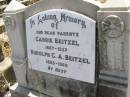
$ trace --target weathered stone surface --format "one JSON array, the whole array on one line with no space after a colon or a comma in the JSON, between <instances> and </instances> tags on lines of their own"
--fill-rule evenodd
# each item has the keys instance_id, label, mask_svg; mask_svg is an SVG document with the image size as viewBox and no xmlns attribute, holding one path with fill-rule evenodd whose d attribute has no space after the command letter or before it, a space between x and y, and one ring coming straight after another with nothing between
<instances>
[{"instance_id":1,"label":"weathered stone surface","mask_svg":"<svg viewBox=\"0 0 130 97\"><path fill-rule=\"evenodd\" d=\"M104 81L105 82L101 81L103 82L100 82L99 87L98 95L99 93L98 97L128 97L126 95L127 93L126 88L127 90L126 85L121 85L117 84Z\"/></svg>"},{"instance_id":2,"label":"weathered stone surface","mask_svg":"<svg viewBox=\"0 0 130 97\"><path fill-rule=\"evenodd\" d=\"M128 88L127 93L127 97L130 97L130 91L129 93L130 89L130 71L129 71L128 82ZM130 70L130 64L129 66L129 70Z\"/></svg>"},{"instance_id":3,"label":"weathered stone surface","mask_svg":"<svg viewBox=\"0 0 130 97\"><path fill-rule=\"evenodd\" d=\"M32 70L29 70L28 73L29 74L28 77L28 83L29 87L30 87L46 94L51 95L49 96L60 97L85 97L83 96L88 97L92 97L96 96L93 94L97 91L96 90L94 85L89 85L89 84L74 80L69 79L56 76L54 76L50 74L40 72ZM40 80L37 80L38 79Z\"/></svg>"},{"instance_id":4,"label":"weathered stone surface","mask_svg":"<svg viewBox=\"0 0 130 97\"><path fill-rule=\"evenodd\" d=\"M128 5L130 2L126 0L119 0L117 4L114 0L107 0L109 1L105 4L103 6L100 11L98 11L98 24L99 34L98 32L99 40L100 59L100 72L99 79L100 77L99 88L99 95L102 97L126 97L126 94L128 82L128 75L129 57L129 30L129 21L128 23L129 17L129 9Z\"/></svg>"},{"instance_id":5,"label":"weathered stone surface","mask_svg":"<svg viewBox=\"0 0 130 97\"><path fill-rule=\"evenodd\" d=\"M18 83L14 84L14 85L10 87L11 96L14 97L50 97L50 96L43 94L40 93L36 91L25 88L18 85Z\"/></svg>"}]
</instances>

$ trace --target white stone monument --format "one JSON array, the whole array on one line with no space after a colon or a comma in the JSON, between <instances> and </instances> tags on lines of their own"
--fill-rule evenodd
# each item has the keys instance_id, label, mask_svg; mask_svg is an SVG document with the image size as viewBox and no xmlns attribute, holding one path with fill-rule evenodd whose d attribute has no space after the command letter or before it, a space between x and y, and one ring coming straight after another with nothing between
<instances>
[{"instance_id":1,"label":"white stone monument","mask_svg":"<svg viewBox=\"0 0 130 97\"><path fill-rule=\"evenodd\" d=\"M42 0L28 7L21 4L16 1L12 1L7 7L4 15L6 27L12 47L13 53L12 55L13 65L18 83L11 87L10 89L12 96L17 97L55 97L97 97L95 96L104 97L125 97L129 97L128 68L130 65L129 59L130 55L129 43L130 29L129 25L130 17L130 0L109 0L101 6L98 1L90 0ZM97 72L99 72L99 79L97 79ZM95 92L98 87L98 93Z\"/></svg>"},{"instance_id":2,"label":"white stone monument","mask_svg":"<svg viewBox=\"0 0 130 97\"><path fill-rule=\"evenodd\" d=\"M96 97L97 77L97 72L96 68L97 64L96 55L96 39L97 29L96 31L97 11L100 6L98 2L94 1L80 0L74 1L76 0L42 0L28 7L24 6L16 1L12 1L5 10L5 15L4 15L6 27L10 40L13 52L12 58L13 62L13 65L18 83L18 84L12 86L10 90L13 96L23 96L27 97L27 95L30 97L36 96L58 97Z\"/></svg>"},{"instance_id":3,"label":"white stone monument","mask_svg":"<svg viewBox=\"0 0 130 97\"><path fill-rule=\"evenodd\" d=\"M73 79L91 83L95 83L95 36L96 28L95 30L96 25L95 24L96 22L90 18L74 12L68 10L62 9L51 9L53 10L49 10L38 13L26 19L26 26L27 46L28 57L29 63L29 67L38 71L44 72L56 75L63 77L71 78Z\"/></svg>"}]
</instances>

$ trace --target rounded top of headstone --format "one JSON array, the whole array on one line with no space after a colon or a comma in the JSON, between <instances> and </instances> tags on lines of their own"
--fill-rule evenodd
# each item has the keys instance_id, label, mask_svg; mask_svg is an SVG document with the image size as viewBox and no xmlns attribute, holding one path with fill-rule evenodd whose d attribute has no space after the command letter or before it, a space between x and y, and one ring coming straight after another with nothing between
<instances>
[{"instance_id":1,"label":"rounded top of headstone","mask_svg":"<svg viewBox=\"0 0 130 97\"><path fill-rule=\"evenodd\" d=\"M91 18L95 19L96 21L97 17L97 12L100 8L101 5L103 5L99 2L94 0L41 0L37 2L28 7L25 11L25 19L26 19L31 16L42 11L44 11L52 9L66 9L77 12L81 13L90 17Z\"/></svg>"},{"instance_id":2,"label":"rounded top of headstone","mask_svg":"<svg viewBox=\"0 0 130 97\"><path fill-rule=\"evenodd\" d=\"M107 0L106 3L105 2L101 8L101 11L128 11L130 7L130 1L128 0Z\"/></svg>"}]
</instances>

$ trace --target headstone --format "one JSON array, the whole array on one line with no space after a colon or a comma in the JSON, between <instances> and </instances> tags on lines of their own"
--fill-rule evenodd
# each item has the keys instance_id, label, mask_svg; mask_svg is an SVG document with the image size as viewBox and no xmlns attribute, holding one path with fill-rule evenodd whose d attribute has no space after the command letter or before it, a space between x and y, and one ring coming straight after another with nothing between
<instances>
[{"instance_id":1,"label":"headstone","mask_svg":"<svg viewBox=\"0 0 130 97\"><path fill-rule=\"evenodd\" d=\"M13 61L13 65L18 83L11 87L10 89L13 96L38 97L36 96L47 97L93 97L97 96L102 97L124 97L129 96L128 78L129 56L129 30L130 32L129 22L130 18L129 17L130 1L124 0L107 0L101 8L100 4L93 0L46 0L40 1L28 7L25 6L14 0L6 7L4 17L7 31L10 39L11 45L13 52L12 57ZM99 72L99 83L97 83L97 72ZM95 92L98 86L98 93ZM97 13L97 11L100 7L100 9ZM98 25L97 27L96 22Z\"/></svg>"},{"instance_id":2,"label":"headstone","mask_svg":"<svg viewBox=\"0 0 130 97\"><path fill-rule=\"evenodd\" d=\"M16 96L35 97L39 96L52 97L93 97L97 96L102 97L124 97L129 96L128 78L129 56L129 33L130 29L129 24L129 16L130 2L127 0L118 0L118 2L114 0L108 0L102 7L96 1L92 0L50 0L52 1L46 0L40 1L28 7L21 4L14 0L6 7L5 13L5 21L6 27L10 40L13 52L12 57L13 61L13 65L18 83L10 88L11 92L14 97ZM98 92L96 95L97 83L97 71L100 71L99 78ZM101 7L100 9L97 14L98 7ZM32 92L31 96L29 96L30 92ZM99 65L100 69L96 66ZM98 23L98 28L96 24L96 23ZM96 27L98 30L97 32Z\"/></svg>"},{"instance_id":3,"label":"headstone","mask_svg":"<svg viewBox=\"0 0 130 97\"><path fill-rule=\"evenodd\" d=\"M62 9L52 9L54 10L49 10L38 13L26 19L27 48L29 64L30 68L35 70L52 74L77 80L90 83L95 83L95 36L96 28L95 30L96 25L95 24L96 22L90 18L75 12Z\"/></svg>"},{"instance_id":4,"label":"headstone","mask_svg":"<svg viewBox=\"0 0 130 97\"><path fill-rule=\"evenodd\" d=\"M102 7L98 13L99 35L98 33L99 39L100 58L100 74L99 79L100 77L99 90L99 96L104 97L126 97L127 92L128 78L128 68L130 63L129 62L129 20L129 7L130 1L126 0L117 0L119 1L112 0L108 0Z\"/></svg>"},{"instance_id":5,"label":"headstone","mask_svg":"<svg viewBox=\"0 0 130 97\"><path fill-rule=\"evenodd\" d=\"M10 39L13 52L12 56L13 62L13 67L15 71L16 77L19 85L13 86L17 88L11 88L12 93L18 96L24 92L19 92L18 87L25 87L20 90L27 91L33 90L37 92L35 96L47 95L47 97L96 97L97 77L97 72L96 68L97 64L96 55L96 38L97 28L96 24L97 18L97 11L99 8L99 4L95 1L73 0L43 0L36 3L32 5L27 8L21 4L14 0L6 7L5 12L5 17L4 15L6 27ZM26 97L27 95L22 94ZM33 97L32 95L28 97Z\"/></svg>"}]
</instances>

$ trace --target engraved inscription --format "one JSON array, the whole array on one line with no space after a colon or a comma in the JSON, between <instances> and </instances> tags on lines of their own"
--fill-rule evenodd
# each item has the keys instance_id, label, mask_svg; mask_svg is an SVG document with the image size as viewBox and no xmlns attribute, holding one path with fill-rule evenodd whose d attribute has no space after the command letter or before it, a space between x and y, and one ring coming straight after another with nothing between
<instances>
[{"instance_id":1,"label":"engraved inscription","mask_svg":"<svg viewBox=\"0 0 130 97\"><path fill-rule=\"evenodd\" d=\"M28 58L31 64L30 63L31 68L40 71L60 76L69 78L86 82L93 83L95 82L95 21L92 19L81 14L74 12L62 9L52 9L54 10L49 10L38 13L33 16L29 17L26 21L27 42L28 56Z\"/></svg>"}]
</instances>

